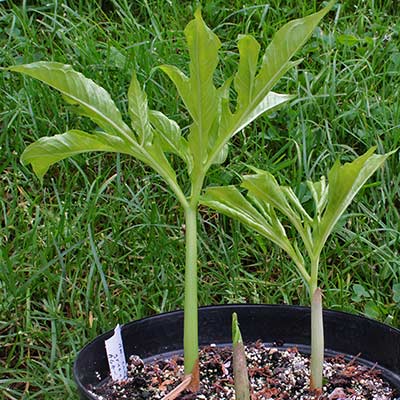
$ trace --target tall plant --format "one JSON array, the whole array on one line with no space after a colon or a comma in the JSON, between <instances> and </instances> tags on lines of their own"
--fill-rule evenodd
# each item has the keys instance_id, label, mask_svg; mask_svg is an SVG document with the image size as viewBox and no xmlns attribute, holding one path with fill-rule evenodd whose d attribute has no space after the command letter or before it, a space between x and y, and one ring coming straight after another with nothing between
<instances>
[{"instance_id":1,"label":"tall plant","mask_svg":"<svg viewBox=\"0 0 400 400\"><path fill-rule=\"evenodd\" d=\"M52 164L75 154L93 151L119 152L133 156L155 170L165 181L178 200L184 211L186 228L185 294L184 307L184 345L185 373L192 376L192 389L196 390L198 386L197 258L197 210L206 175L212 165L224 162L227 156L227 146L230 139L259 116L271 112L289 101L292 96L271 91L280 78L291 68L298 64L290 60L307 40L321 19L332 8L332 3L317 13L288 23L278 31L260 60L260 46L251 35L243 35L238 38L239 60L236 74L217 88L214 82L214 73L218 63L218 53L221 46L220 40L204 23L199 8L195 13L194 19L187 25L184 32L190 57L189 76L172 65L164 65L159 67L174 83L191 119L189 134L185 137L177 123L160 112L149 108L146 95L134 72L128 93L130 125L126 124L111 97L104 89L69 66L54 62L43 62L14 66L7 69L33 77L60 91L67 102L75 106L76 112L93 120L101 128L91 133L76 129L55 136L42 138L26 148L21 158L24 164L31 163L34 171L41 180ZM189 182L178 183L175 170L168 157L168 153L174 154L182 159L186 167ZM235 102L231 101L231 85L235 93ZM190 185L190 193L183 190Z\"/></svg>"},{"instance_id":2,"label":"tall plant","mask_svg":"<svg viewBox=\"0 0 400 400\"><path fill-rule=\"evenodd\" d=\"M322 249L336 224L358 192L375 171L382 165L389 154L383 155L373 154L376 149L372 148L352 162L342 165L337 161L328 174L328 183L324 176L317 182L308 181L307 185L314 202L313 214L308 213L290 186L280 186L274 176L269 172L257 170L255 175L244 176L241 186L247 190L247 198L234 186L208 188L201 202L219 212L239 220L248 227L275 243L289 255L308 288L311 305L311 389L322 388L324 347L324 341L321 291L318 285L319 262ZM297 237L288 238L287 229L288 224L297 232ZM307 258L303 257L304 250Z\"/></svg>"}]
</instances>

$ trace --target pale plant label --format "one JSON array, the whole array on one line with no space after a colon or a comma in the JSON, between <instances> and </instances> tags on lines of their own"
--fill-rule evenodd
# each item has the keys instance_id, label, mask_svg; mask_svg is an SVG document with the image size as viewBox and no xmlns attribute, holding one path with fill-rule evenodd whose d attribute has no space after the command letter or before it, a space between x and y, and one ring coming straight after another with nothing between
<instances>
[{"instance_id":1,"label":"pale plant label","mask_svg":"<svg viewBox=\"0 0 400 400\"><path fill-rule=\"evenodd\" d=\"M110 370L111 378L112 376L113 381L121 381L127 379L127 365L125 357L120 325L118 324L114 330L114 334L112 337L105 341L106 352Z\"/></svg>"}]
</instances>

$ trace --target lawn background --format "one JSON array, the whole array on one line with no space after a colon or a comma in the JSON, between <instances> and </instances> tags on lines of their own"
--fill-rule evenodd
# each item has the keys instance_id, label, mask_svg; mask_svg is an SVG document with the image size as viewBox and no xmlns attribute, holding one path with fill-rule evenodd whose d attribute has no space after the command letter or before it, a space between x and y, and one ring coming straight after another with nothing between
<instances>
[{"instance_id":1,"label":"lawn background","mask_svg":"<svg viewBox=\"0 0 400 400\"><path fill-rule=\"evenodd\" d=\"M57 92L34 80L0 70L0 399L36 399L77 398L70 369L76 354L86 342L119 323L182 307L184 254L183 215L159 177L138 162L123 155L91 153L61 162L50 169L42 186L29 167L22 166L18 160L25 146L42 136L57 134L75 127L93 129L89 121L72 113ZM298 95L295 101L269 117L263 117L235 137L230 148L229 163L213 169L208 184L237 184L240 174L249 172L248 163L277 174L281 183L292 183L305 200L304 179L319 179L338 158L347 162L376 144L380 153L398 148L400 135L400 8L391 0L339 1L298 55L304 61L285 76L274 90ZM197 3L189 1L64 1L14 2L0 1L0 67L46 59L68 63L107 89L126 116L126 94L133 68L146 88L152 109L160 109L186 128L190 122L170 81L153 67L165 62L185 68L188 57L184 45L183 29L192 16ZM400 327L399 192L399 152L392 157L359 194L326 247L321 262L325 307L365 315ZM235 222L202 208L200 228L200 305L241 302L307 304L307 290L285 255ZM323 7L320 1L212 1L203 3L203 17L223 42L216 84L230 76L237 61L236 39L239 33L252 33L265 48L273 33L288 20L309 14Z\"/></svg>"}]
</instances>

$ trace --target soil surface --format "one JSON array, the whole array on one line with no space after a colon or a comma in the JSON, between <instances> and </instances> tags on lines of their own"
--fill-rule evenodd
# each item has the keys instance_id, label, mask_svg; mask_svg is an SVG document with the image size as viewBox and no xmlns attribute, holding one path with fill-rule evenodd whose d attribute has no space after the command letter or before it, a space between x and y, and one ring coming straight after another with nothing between
<instances>
[{"instance_id":1,"label":"soil surface","mask_svg":"<svg viewBox=\"0 0 400 400\"><path fill-rule=\"evenodd\" d=\"M400 400L399 394L388 383L384 381L378 368L362 366L355 360L347 361L341 356L326 359L324 363L324 385L321 392L309 392L309 357L298 352L297 348L282 349L267 347L260 342L246 347L246 352L251 389L251 400L273 400L277 399L298 400ZM183 374L183 358L179 355L167 360L160 360L148 365L136 356L131 356L128 369L128 380L117 383L109 380L96 387L91 388L91 392L100 400L154 400L161 399L181 382ZM182 392L176 400L235 400L232 366L232 349L228 347L219 347L211 345L202 349L200 355L201 390L197 393Z\"/></svg>"}]
</instances>

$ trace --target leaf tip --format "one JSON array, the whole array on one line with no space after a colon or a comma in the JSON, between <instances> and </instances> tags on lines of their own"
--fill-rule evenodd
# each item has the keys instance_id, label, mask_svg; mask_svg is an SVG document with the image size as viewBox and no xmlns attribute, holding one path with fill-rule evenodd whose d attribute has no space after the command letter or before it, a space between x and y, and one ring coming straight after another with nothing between
<instances>
[{"instance_id":1,"label":"leaf tip","mask_svg":"<svg viewBox=\"0 0 400 400\"><path fill-rule=\"evenodd\" d=\"M29 157L27 153L28 153L29 145L23 152L20 157L20 162L23 166L27 166L30 162Z\"/></svg>"},{"instance_id":2,"label":"leaf tip","mask_svg":"<svg viewBox=\"0 0 400 400\"><path fill-rule=\"evenodd\" d=\"M239 325L237 314L235 311L232 315L232 342L234 346L238 344L239 343L243 343L243 342L240 330Z\"/></svg>"},{"instance_id":3,"label":"leaf tip","mask_svg":"<svg viewBox=\"0 0 400 400\"><path fill-rule=\"evenodd\" d=\"M196 7L195 13L194 11L194 15L195 19L198 19L203 20L202 15L202 8L200 4Z\"/></svg>"},{"instance_id":4,"label":"leaf tip","mask_svg":"<svg viewBox=\"0 0 400 400\"><path fill-rule=\"evenodd\" d=\"M30 152L35 143L33 143L24 150L20 157L20 161L23 166L26 166L31 163L33 171L39 180L42 185L44 176L48 170L48 166L44 167L43 164L41 167L40 163L34 161L29 155Z\"/></svg>"}]
</instances>

